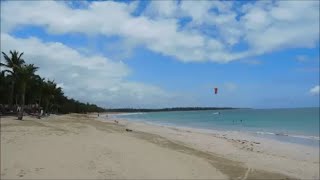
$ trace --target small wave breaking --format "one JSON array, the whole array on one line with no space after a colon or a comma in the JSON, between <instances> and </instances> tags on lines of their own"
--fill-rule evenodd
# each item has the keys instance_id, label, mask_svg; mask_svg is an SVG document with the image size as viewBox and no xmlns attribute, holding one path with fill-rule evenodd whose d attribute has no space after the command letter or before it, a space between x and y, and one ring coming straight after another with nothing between
<instances>
[{"instance_id":1,"label":"small wave breaking","mask_svg":"<svg viewBox=\"0 0 320 180\"><path fill-rule=\"evenodd\" d=\"M316 140L320 141L320 137L318 136L311 136L301 135L297 135L282 133L265 132L263 132L259 131L257 132L256 133L256 134L267 135L281 136L285 136L297 138L307 139Z\"/></svg>"},{"instance_id":2,"label":"small wave breaking","mask_svg":"<svg viewBox=\"0 0 320 180\"><path fill-rule=\"evenodd\" d=\"M118 116L122 116L135 115L148 114L144 112L135 112L133 113L120 113L116 115Z\"/></svg>"}]
</instances>

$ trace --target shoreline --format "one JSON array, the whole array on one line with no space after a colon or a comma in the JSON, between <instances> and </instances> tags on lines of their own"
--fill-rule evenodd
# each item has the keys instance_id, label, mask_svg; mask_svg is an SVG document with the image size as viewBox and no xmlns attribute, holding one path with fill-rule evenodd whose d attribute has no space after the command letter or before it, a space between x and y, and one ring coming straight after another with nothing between
<instances>
[{"instance_id":1,"label":"shoreline","mask_svg":"<svg viewBox=\"0 0 320 180\"><path fill-rule=\"evenodd\" d=\"M320 139L320 137L316 136L297 135L291 134L279 134L271 132L259 132L261 131L253 132L247 131L220 129L208 129L193 127L189 127L171 124L151 123L153 122L143 121L131 121L127 119L121 119L124 121L140 123L142 123L153 126L156 126L168 128L174 128L182 130L187 130L195 132L203 133L208 134L239 134L253 138L262 138L262 139L278 141L285 143L302 145L304 146L319 147ZM115 118L113 119L117 119L119 118ZM289 140L292 139L291 141Z\"/></svg>"},{"instance_id":2,"label":"shoreline","mask_svg":"<svg viewBox=\"0 0 320 180\"><path fill-rule=\"evenodd\" d=\"M100 119L103 121L112 121L117 120L120 124L135 130L159 135L175 142L179 142L194 148L213 153L237 161L243 162L248 166L258 167L262 169L267 169L271 171L281 173L301 179L319 179L319 146L310 146L308 145L281 141L270 138L255 136L251 133L235 131L213 130L176 126L172 126L164 125L142 121L132 121L124 119L120 119L115 116L108 119ZM303 170L307 166L311 167L307 171Z\"/></svg>"},{"instance_id":3,"label":"shoreline","mask_svg":"<svg viewBox=\"0 0 320 180\"><path fill-rule=\"evenodd\" d=\"M58 116L54 115L40 120L26 116L25 121L17 121L12 118L1 118L1 179L15 179L19 178L32 179L76 179L80 178L93 179L182 179L291 179L319 179L319 161L314 161L314 153L297 158L292 158L293 155L298 155L296 151L288 153L285 148L281 151L269 151L263 147L269 143L264 142L250 146L250 142L240 141L216 134L205 134L188 130L182 130L128 122L118 119L119 124L113 121L117 119L101 120L102 113L98 119L96 114L82 115L76 114ZM248 146L249 150L243 148L244 145ZM132 129L132 133L125 130ZM265 150L258 153L259 149ZM310 151L303 148L304 152ZM273 152L275 154L267 154Z\"/></svg>"},{"instance_id":4,"label":"shoreline","mask_svg":"<svg viewBox=\"0 0 320 180\"><path fill-rule=\"evenodd\" d=\"M146 112L139 113L141 112L135 113L137 112L133 113L119 113L112 116L111 117L111 118L116 119L121 119L125 121L132 122L143 123L157 126L170 128L187 129L198 132L207 133L217 133L221 134L226 133L237 133L244 134L248 136L259 137L259 138L268 139L274 140L286 143L290 143L314 147L319 147L320 141L320 136L312 135L301 134L287 133L279 133L275 132L261 131L257 130L257 131L235 130L230 130L221 128L217 129L207 128L182 126L177 124L167 123L151 122L146 120L132 119L128 118L128 119L120 117L117 117L117 115L143 114Z\"/></svg>"}]
</instances>

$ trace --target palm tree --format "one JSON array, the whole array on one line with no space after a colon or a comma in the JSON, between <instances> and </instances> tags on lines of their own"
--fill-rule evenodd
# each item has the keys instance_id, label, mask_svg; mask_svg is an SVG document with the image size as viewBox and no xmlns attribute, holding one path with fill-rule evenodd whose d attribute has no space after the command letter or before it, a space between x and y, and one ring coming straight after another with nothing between
<instances>
[{"instance_id":1,"label":"palm tree","mask_svg":"<svg viewBox=\"0 0 320 180\"><path fill-rule=\"evenodd\" d=\"M13 50L15 51L10 51L11 57L10 57L6 54L3 51L2 54L3 54L5 61L6 59L6 64L0 63L0 67L1 66L8 68L3 71L9 73L12 77L11 85L10 89L9 102L8 102L10 107L12 107L12 103L14 91L14 89L16 78L17 69L22 66L25 62L22 58L21 58L24 53L18 53L20 52Z\"/></svg>"},{"instance_id":2,"label":"palm tree","mask_svg":"<svg viewBox=\"0 0 320 180\"><path fill-rule=\"evenodd\" d=\"M19 53L18 51L11 51L8 55L3 52L2 53L5 60L2 64L0 61L0 68L4 67L3 70L1 68L0 77L0 110L4 113L8 113L12 108L13 101L15 96L16 104L20 101L21 107L18 118L22 120L23 118L23 113L25 109L25 104L33 104L36 102L38 102L40 106L45 107L46 112L54 111L58 113L83 112L90 111L90 112L97 111L103 111L106 110L93 104L85 104L71 98L71 99L64 95L62 88L57 85L54 81L46 80L39 76L34 74L38 68L33 65L29 65L22 59L23 53ZM1 105L9 103L9 109L5 106Z\"/></svg>"},{"instance_id":3,"label":"palm tree","mask_svg":"<svg viewBox=\"0 0 320 180\"><path fill-rule=\"evenodd\" d=\"M26 88L28 84L29 83L35 78L35 74L33 74L37 71L38 67L36 67L32 64L28 64L30 65L23 65L17 68L17 78L20 86L21 98L21 109L18 115L18 119L21 120L23 119L23 115L24 109L25 100Z\"/></svg>"},{"instance_id":4,"label":"palm tree","mask_svg":"<svg viewBox=\"0 0 320 180\"><path fill-rule=\"evenodd\" d=\"M53 102L52 107L54 108L55 106L55 110L57 113L60 107L59 104L61 104L63 101L64 94L61 87L55 86L55 89L53 91L53 100L52 104Z\"/></svg>"},{"instance_id":5,"label":"palm tree","mask_svg":"<svg viewBox=\"0 0 320 180\"><path fill-rule=\"evenodd\" d=\"M56 89L57 89L56 84L54 81L48 80L47 81L44 85L43 91L43 95L45 110L46 113L49 113L50 103L54 98L55 97L55 93Z\"/></svg>"},{"instance_id":6,"label":"palm tree","mask_svg":"<svg viewBox=\"0 0 320 180\"><path fill-rule=\"evenodd\" d=\"M35 75L34 80L28 86L26 95L26 99L30 101L27 102L34 104L34 103L38 103L40 105L42 101L41 102L42 98L43 90L45 82L45 78L41 78L39 75Z\"/></svg>"},{"instance_id":7,"label":"palm tree","mask_svg":"<svg viewBox=\"0 0 320 180\"><path fill-rule=\"evenodd\" d=\"M11 82L10 76L6 76L4 71L1 71L0 74L0 104L8 103L8 99L9 89Z\"/></svg>"}]
</instances>

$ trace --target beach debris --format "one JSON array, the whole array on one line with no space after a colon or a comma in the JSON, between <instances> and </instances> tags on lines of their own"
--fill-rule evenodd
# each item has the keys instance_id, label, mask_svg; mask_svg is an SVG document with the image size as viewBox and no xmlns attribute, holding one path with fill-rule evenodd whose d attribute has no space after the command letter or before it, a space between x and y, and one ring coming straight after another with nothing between
<instances>
[{"instance_id":1,"label":"beach debris","mask_svg":"<svg viewBox=\"0 0 320 180\"><path fill-rule=\"evenodd\" d=\"M253 150L252 146L251 148L249 147L245 148L249 151L253 151Z\"/></svg>"},{"instance_id":2,"label":"beach debris","mask_svg":"<svg viewBox=\"0 0 320 180\"><path fill-rule=\"evenodd\" d=\"M22 169L21 169L19 173L18 172L17 176L22 177L27 173Z\"/></svg>"},{"instance_id":3,"label":"beach debris","mask_svg":"<svg viewBox=\"0 0 320 180\"><path fill-rule=\"evenodd\" d=\"M126 131L128 132L132 132L133 130L127 128Z\"/></svg>"},{"instance_id":4,"label":"beach debris","mask_svg":"<svg viewBox=\"0 0 320 180\"><path fill-rule=\"evenodd\" d=\"M119 122L116 120L113 121L118 124Z\"/></svg>"}]
</instances>

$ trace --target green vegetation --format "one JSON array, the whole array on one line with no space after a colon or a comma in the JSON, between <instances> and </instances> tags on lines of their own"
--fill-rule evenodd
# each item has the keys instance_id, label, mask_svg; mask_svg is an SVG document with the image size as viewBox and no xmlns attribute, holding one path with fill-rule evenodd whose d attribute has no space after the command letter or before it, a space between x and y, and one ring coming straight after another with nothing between
<instances>
[{"instance_id":1,"label":"green vegetation","mask_svg":"<svg viewBox=\"0 0 320 180\"><path fill-rule=\"evenodd\" d=\"M22 59L23 53L19 53L18 51L10 51L10 57L2 51L5 62L0 64L1 69L0 80L0 113L4 114L7 113L17 113L18 106L22 109L18 115L19 120L23 118L23 112L32 113L38 112L43 108L45 113L75 113L98 112L102 112L106 110L93 104L86 103L82 103L73 99L67 98L64 94L61 87L58 87L56 83L53 81L43 78L36 74L38 68L33 64L28 64Z\"/></svg>"}]
</instances>

